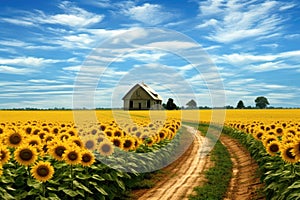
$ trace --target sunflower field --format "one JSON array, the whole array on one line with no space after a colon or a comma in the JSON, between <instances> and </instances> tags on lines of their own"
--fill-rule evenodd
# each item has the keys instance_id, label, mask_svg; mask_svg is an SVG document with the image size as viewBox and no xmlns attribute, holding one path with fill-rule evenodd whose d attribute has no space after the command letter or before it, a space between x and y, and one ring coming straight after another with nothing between
<instances>
[{"instance_id":1,"label":"sunflower field","mask_svg":"<svg viewBox=\"0 0 300 200\"><path fill-rule=\"evenodd\" d=\"M138 170L141 162L150 161L143 166L146 170L151 171L149 163L157 164L165 162L172 157L172 153L179 142L170 144L170 141L176 141L177 133L181 126L181 122L173 118L168 118L164 121L158 121L152 122L144 117L135 117L133 122L116 122L110 114L104 112L105 118L101 112L102 118L96 123L85 122L77 126L71 118L70 112L66 113L57 111L53 112L31 112L3 111L1 116L7 116L0 123L0 199L68 199L72 198L81 199L120 199L127 195L127 184L130 180L139 175ZM146 153L145 160L131 155L136 152L142 155ZM162 154L155 154L156 150L166 148ZM44 117L34 119L35 113ZM57 116L61 116L63 120L57 120ZM128 167L131 171L125 170L124 166Z\"/></svg>"},{"instance_id":2,"label":"sunflower field","mask_svg":"<svg viewBox=\"0 0 300 200\"><path fill-rule=\"evenodd\" d=\"M240 142L246 146L254 159L258 162L260 169L261 180L265 185L264 193L265 193L267 199L299 199L300 179L300 127L299 110L277 110L277 116L271 115L274 110L270 112L257 110L258 111L251 111L254 117L241 120L227 120L223 129L223 133L228 134L233 137L239 139ZM258 115L266 115L266 112L269 117L262 118Z\"/></svg>"}]
</instances>

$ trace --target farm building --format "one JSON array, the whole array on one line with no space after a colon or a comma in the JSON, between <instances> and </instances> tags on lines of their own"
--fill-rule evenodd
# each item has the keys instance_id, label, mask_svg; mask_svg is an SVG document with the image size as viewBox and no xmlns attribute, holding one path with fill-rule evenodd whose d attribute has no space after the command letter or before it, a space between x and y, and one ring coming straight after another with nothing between
<instances>
[{"instance_id":1,"label":"farm building","mask_svg":"<svg viewBox=\"0 0 300 200\"><path fill-rule=\"evenodd\" d=\"M193 99L189 101L186 105L187 105L187 109L197 109L197 104Z\"/></svg>"},{"instance_id":2,"label":"farm building","mask_svg":"<svg viewBox=\"0 0 300 200\"><path fill-rule=\"evenodd\" d=\"M122 99L124 102L124 110L142 110L157 109L161 109L162 99L159 94L154 91L154 90L144 83L138 83L132 88L128 91L128 92Z\"/></svg>"}]
</instances>

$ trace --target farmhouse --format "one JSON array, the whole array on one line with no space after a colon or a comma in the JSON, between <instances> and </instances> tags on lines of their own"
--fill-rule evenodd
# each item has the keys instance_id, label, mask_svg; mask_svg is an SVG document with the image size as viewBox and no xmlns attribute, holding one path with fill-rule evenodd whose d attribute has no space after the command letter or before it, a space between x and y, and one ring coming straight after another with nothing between
<instances>
[{"instance_id":1,"label":"farmhouse","mask_svg":"<svg viewBox=\"0 0 300 200\"><path fill-rule=\"evenodd\" d=\"M122 99L124 102L124 110L142 110L157 109L161 109L162 99L159 94L154 91L154 90L144 83L138 83L132 88L128 91L128 92Z\"/></svg>"}]
</instances>

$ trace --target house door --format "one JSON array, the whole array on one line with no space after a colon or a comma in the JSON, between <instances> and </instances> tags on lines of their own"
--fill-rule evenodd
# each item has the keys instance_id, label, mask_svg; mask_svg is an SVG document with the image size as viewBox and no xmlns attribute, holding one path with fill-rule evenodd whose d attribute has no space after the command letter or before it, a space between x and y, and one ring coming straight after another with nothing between
<instances>
[{"instance_id":1,"label":"house door","mask_svg":"<svg viewBox=\"0 0 300 200\"><path fill-rule=\"evenodd\" d=\"M129 108L132 109L133 107L133 101L130 101L130 105Z\"/></svg>"},{"instance_id":2,"label":"house door","mask_svg":"<svg viewBox=\"0 0 300 200\"><path fill-rule=\"evenodd\" d=\"M141 103L139 103L139 110L141 110Z\"/></svg>"}]
</instances>

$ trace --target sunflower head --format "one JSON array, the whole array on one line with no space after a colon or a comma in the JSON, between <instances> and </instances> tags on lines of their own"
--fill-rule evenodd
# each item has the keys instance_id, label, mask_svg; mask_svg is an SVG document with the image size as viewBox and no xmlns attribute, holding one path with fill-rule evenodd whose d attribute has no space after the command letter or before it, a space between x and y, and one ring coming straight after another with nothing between
<instances>
[{"instance_id":1,"label":"sunflower head","mask_svg":"<svg viewBox=\"0 0 300 200\"><path fill-rule=\"evenodd\" d=\"M74 148L70 146L64 153L62 156L63 160L68 164L71 165L75 165L80 163L81 161L81 156L80 149L76 147Z\"/></svg>"},{"instance_id":2,"label":"sunflower head","mask_svg":"<svg viewBox=\"0 0 300 200\"><path fill-rule=\"evenodd\" d=\"M45 182L52 178L54 173L54 169L52 165L48 162L39 161L37 164L32 167L31 172L32 176L37 180L43 182Z\"/></svg>"},{"instance_id":3,"label":"sunflower head","mask_svg":"<svg viewBox=\"0 0 300 200\"><path fill-rule=\"evenodd\" d=\"M10 147L17 147L21 145L24 138L21 132L10 131L12 132L8 133L7 137L6 138L6 144Z\"/></svg>"},{"instance_id":4,"label":"sunflower head","mask_svg":"<svg viewBox=\"0 0 300 200\"><path fill-rule=\"evenodd\" d=\"M122 139L119 137L114 137L110 138L110 140L113 144L115 146L119 148L122 148L123 146Z\"/></svg>"},{"instance_id":5,"label":"sunflower head","mask_svg":"<svg viewBox=\"0 0 300 200\"><path fill-rule=\"evenodd\" d=\"M277 141L273 141L269 143L266 148L267 152L272 156L278 155L277 154L280 150L280 143Z\"/></svg>"},{"instance_id":6,"label":"sunflower head","mask_svg":"<svg viewBox=\"0 0 300 200\"><path fill-rule=\"evenodd\" d=\"M135 149L135 140L134 142L133 138L129 137L127 137L123 139L123 148L125 151L132 150L134 147Z\"/></svg>"},{"instance_id":7,"label":"sunflower head","mask_svg":"<svg viewBox=\"0 0 300 200\"><path fill-rule=\"evenodd\" d=\"M10 152L7 148L6 146L1 146L0 149L0 166L1 166L8 162L11 156L10 157Z\"/></svg>"},{"instance_id":8,"label":"sunflower head","mask_svg":"<svg viewBox=\"0 0 300 200\"><path fill-rule=\"evenodd\" d=\"M38 157L37 149L34 147L30 145L22 145L15 150L14 155L15 160L20 164L26 166L33 164L37 159Z\"/></svg>"},{"instance_id":9,"label":"sunflower head","mask_svg":"<svg viewBox=\"0 0 300 200\"><path fill-rule=\"evenodd\" d=\"M290 144L285 144L287 145L282 145L281 152L281 156L283 160L289 163L296 163L298 161L294 152L294 145Z\"/></svg>"},{"instance_id":10,"label":"sunflower head","mask_svg":"<svg viewBox=\"0 0 300 200\"><path fill-rule=\"evenodd\" d=\"M81 157L81 165L86 166L91 166L95 161L95 159L94 154L87 150L86 150L82 152Z\"/></svg>"},{"instance_id":11,"label":"sunflower head","mask_svg":"<svg viewBox=\"0 0 300 200\"><path fill-rule=\"evenodd\" d=\"M64 153L67 148L68 145L60 141L56 141L58 142L53 142L51 146L47 147L49 148L49 152L51 156L53 156L55 159L60 161L63 160L63 157L62 157Z\"/></svg>"},{"instance_id":12,"label":"sunflower head","mask_svg":"<svg viewBox=\"0 0 300 200\"><path fill-rule=\"evenodd\" d=\"M97 151L103 156L108 156L112 155L114 151L114 147L112 143L110 141L106 140L102 141L98 146Z\"/></svg>"}]
</instances>

